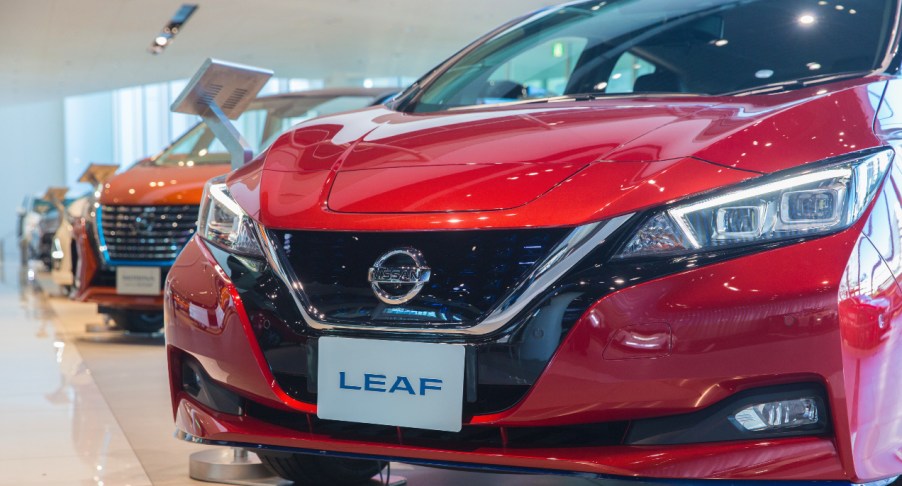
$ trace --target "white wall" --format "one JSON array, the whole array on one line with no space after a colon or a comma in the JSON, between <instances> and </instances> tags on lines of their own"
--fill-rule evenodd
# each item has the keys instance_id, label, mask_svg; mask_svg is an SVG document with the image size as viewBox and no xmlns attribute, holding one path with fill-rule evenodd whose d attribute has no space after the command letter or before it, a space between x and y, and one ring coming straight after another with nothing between
<instances>
[{"instance_id":1,"label":"white wall","mask_svg":"<svg viewBox=\"0 0 902 486\"><path fill-rule=\"evenodd\" d=\"M6 244L6 261L17 261L18 257L15 235L16 211L26 194L38 192L42 194L50 185L64 185L65 167L63 102L56 101L0 107L0 166L0 237Z\"/></svg>"},{"instance_id":2,"label":"white wall","mask_svg":"<svg viewBox=\"0 0 902 486\"><path fill-rule=\"evenodd\" d=\"M73 186L84 171L91 163L101 163L110 164L116 162L111 141L114 135L113 118L113 92L106 92L67 98L64 102L64 129L65 145L64 172L66 185Z\"/></svg>"}]
</instances>

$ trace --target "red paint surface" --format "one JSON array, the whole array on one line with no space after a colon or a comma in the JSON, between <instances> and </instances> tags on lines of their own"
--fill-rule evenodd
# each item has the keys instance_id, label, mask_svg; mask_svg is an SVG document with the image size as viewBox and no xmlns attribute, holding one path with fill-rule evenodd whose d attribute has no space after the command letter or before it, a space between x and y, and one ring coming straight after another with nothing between
<instances>
[{"instance_id":1,"label":"red paint surface","mask_svg":"<svg viewBox=\"0 0 902 486\"><path fill-rule=\"evenodd\" d=\"M337 213L328 208L327 198L333 175L329 172L262 172L263 179L259 193L260 219L265 226L276 228L295 228L300 220L307 229L375 231L510 228L554 226L574 226L666 203L687 194L698 193L755 178L757 174L727 168L694 159L676 159L656 162L593 163L528 204L505 210L484 211L412 212L383 213L380 209L386 204L395 204L377 186L363 185L356 187L348 197L361 201L354 205L359 212L364 204L371 204L369 213ZM534 190L520 196L512 190L522 185L519 180L497 180L478 191L471 191L480 200L495 204L514 198L528 199L534 195ZM432 187L433 195L428 202L433 208L450 207L464 194L457 190ZM249 191L232 192L244 205L244 198L257 196ZM240 180L232 183L232 188L242 185Z\"/></svg>"},{"instance_id":2,"label":"red paint surface","mask_svg":"<svg viewBox=\"0 0 902 486\"><path fill-rule=\"evenodd\" d=\"M194 436L223 441L258 443L291 448L304 447L314 451L324 450L390 458L404 457L426 461L451 462L552 470L565 470L608 475L662 478L702 477L722 479L745 479L766 481L773 478L808 479L828 479L840 473L841 469L836 452L830 440L821 438L803 438L690 446L578 448L572 449L523 449L479 448L464 452L452 452L434 449L341 440L318 434L301 432L250 418L239 418L209 411L180 395L176 402L176 424L182 430Z\"/></svg>"},{"instance_id":3,"label":"red paint surface","mask_svg":"<svg viewBox=\"0 0 902 486\"><path fill-rule=\"evenodd\" d=\"M469 423L502 426L551 426L659 416L698 410L748 388L796 382L822 382L828 387L838 443L813 438L771 442L766 454L748 453L763 445L752 443L660 447L668 460L641 459L644 448L557 449L538 451L526 458L496 456L498 451L458 453L350 443L301 434L247 418L238 421L224 417L218 431L183 429L199 437L297 447L451 461L461 461L660 477L703 477L778 479L813 477L834 479L871 478L882 473L861 459L873 452L865 449L853 455L841 439L859 431L851 427L840 411L847 409L847 380L843 377L842 314L846 309L837 300L849 256L857 245L861 225L841 234L679 274L620 291L599 302L579 321L537 384L519 405L504 413L476 417ZM199 360L215 381L269 406L313 414L316 408L290 399L278 388L266 365L235 292L200 243L193 239L169 277L167 341L171 347L186 351ZM605 360L603 352L617 331L646 322L668 322L673 331L672 354L664 358L616 361ZM791 451L800 443L817 444L810 458L774 463L781 454L770 454L785 443ZM186 305L196 305L212 316L218 306L224 318L214 326L191 317ZM724 460L724 454L742 457L741 467ZM173 407L185 406L185 397L174 397ZM631 466L616 463L616 457L629 458ZM866 335L871 331L854 329L853 336ZM540 459L549 456L557 458L552 464ZM759 272L764 265L772 271ZM817 260L805 257L820 254Z\"/></svg>"},{"instance_id":4,"label":"red paint surface","mask_svg":"<svg viewBox=\"0 0 902 486\"><path fill-rule=\"evenodd\" d=\"M471 426L546 426L663 416L698 410L752 387L815 381L827 387L833 437L655 447L560 448L543 450L478 449L464 452L353 442L289 429L249 418L210 413L177 392L171 397L180 429L206 439L407 458L671 478L874 480L902 473L902 385L900 375L902 290L894 277L902 275L902 209L897 170L862 221L843 233L686 271L620 290L596 303L576 324L535 386L521 403L506 412L471 419ZM902 104L879 107L886 81L876 77L765 96L631 100L604 100L426 115L398 114L379 108L312 121L283 136L263 158L229 178L232 193L254 218L271 228L389 231L573 226L629 213L840 154L902 142ZM217 382L272 407L312 414L313 407L291 400L274 384L236 293L198 242L190 243L169 278L167 339L173 354L186 353L197 358ZM666 354L634 360L605 352L623 343L623 336L644 329L647 337L662 333L663 325L670 329L670 350ZM525 183L503 177L535 168L553 169L557 174ZM568 167L580 169L559 178ZM223 315L211 326L210 316Z\"/></svg>"}]
</instances>

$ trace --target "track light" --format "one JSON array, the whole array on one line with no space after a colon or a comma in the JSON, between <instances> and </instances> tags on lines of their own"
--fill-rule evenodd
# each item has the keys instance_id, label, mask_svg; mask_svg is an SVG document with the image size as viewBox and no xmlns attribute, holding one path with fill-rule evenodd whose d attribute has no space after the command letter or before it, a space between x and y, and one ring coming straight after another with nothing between
<instances>
[{"instance_id":1,"label":"track light","mask_svg":"<svg viewBox=\"0 0 902 486\"><path fill-rule=\"evenodd\" d=\"M198 4L183 4L168 23L153 41L148 51L155 55L163 52L164 48L171 44L174 38L181 30L183 26L198 8Z\"/></svg>"}]
</instances>

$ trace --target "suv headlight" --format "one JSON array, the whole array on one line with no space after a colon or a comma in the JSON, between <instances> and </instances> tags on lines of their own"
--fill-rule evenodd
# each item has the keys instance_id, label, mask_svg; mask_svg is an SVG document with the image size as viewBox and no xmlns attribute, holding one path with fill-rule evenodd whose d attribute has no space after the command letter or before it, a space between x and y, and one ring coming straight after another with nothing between
<instances>
[{"instance_id":1,"label":"suv headlight","mask_svg":"<svg viewBox=\"0 0 902 486\"><path fill-rule=\"evenodd\" d=\"M252 257L263 258L263 252L250 218L231 196L225 183L225 177L218 177L208 182L205 187L204 195L199 214L198 227L199 234L207 241L229 252Z\"/></svg>"},{"instance_id":2,"label":"suv headlight","mask_svg":"<svg viewBox=\"0 0 902 486\"><path fill-rule=\"evenodd\" d=\"M878 152L800 172L770 176L715 195L677 204L654 214L635 232L616 257L624 258L685 255L732 247L829 234L846 229L858 220L875 196L895 153L890 148Z\"/></svg>"}]
</instances>

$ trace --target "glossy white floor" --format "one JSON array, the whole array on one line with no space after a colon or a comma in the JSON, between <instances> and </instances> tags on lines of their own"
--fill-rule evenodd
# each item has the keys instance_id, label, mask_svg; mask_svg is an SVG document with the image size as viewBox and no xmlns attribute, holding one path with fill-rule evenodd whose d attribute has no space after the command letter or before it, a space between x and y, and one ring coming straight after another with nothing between
<instances>
[{"instance_id":1,"label":"glossy white floor","mask_svg":"<svg viewBox=\"0 0 902 486\"><path fill-rule=\"evenodd\" d=\"M87 332L87 327L103 324L94 306L73 302L41 292L18 267L0 267L0 322L3 337L0 347L0 485L168 485L206 484L188 478L188 455L206 447L178 441L174 437L162 337L134 336L112 332ZM392 473L407 477L411 486L484 485L578 486L600 483L578 478L499 475L461 472L393 464ZM37 282L46 282L39 273Z\"/></svg>"}]
</instances>

